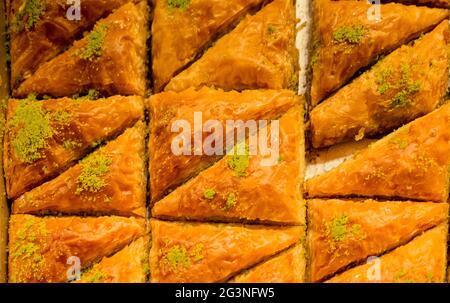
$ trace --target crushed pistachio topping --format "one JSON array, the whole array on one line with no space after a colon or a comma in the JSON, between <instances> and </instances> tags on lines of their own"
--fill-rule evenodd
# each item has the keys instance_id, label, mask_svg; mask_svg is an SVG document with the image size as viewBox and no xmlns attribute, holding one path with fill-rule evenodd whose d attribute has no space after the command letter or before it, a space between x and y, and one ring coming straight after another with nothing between
<instances>
[{"instance_id":1,"label":"crushed pistachio topping","mask_svg":"<svg viewBox=\"0 0 450 303\"><path fill-rule=\"evenodd\" d=\"M336 251L341 243L342 242L350 237L362 240L367 236L363 232L359 224L350 224L349 219L347 215L342 215L335 218L329 222L325 222L324 226L325 228L325 234L328 240L329 247L329 251L332 252Z\"/></svg>"},{"instance_id":2,"label":"crushed pistachio topping","mask_svg":"<svg viewBox=\"0 0 450 303\"><path fill-rule=\"evenodd\" d=\"M319 58L319 53L321 45L319 39L314 39L312 43L311 58L311 66L313 66L318 62Z\"/></svg>"},{"instance_id":3,"label":"crushed pistachio topping","mask_svg":"<svg viewBox=\"0 0 450 303\"><path fill-rule=\"evenodd\" d=\"M103 271L98 268L99 267L97 263L94 267L93 267L83 275L83 280L88 283L97 283L105 281L110 276Z\"/></svg>"},{"instance_id":4,"label":"crushed pistachio topping","mask_svg":"<svg viewBox=\"0 0 450 303\"><path fill-rule=\"evenodd\" d=\"M148 276L150 273L150 267L146 259L143 259L142 262L142 266L143 266L142 268L144 275Z\"/></svg>"},{"instance_id":5,"label":"crushed pistachio topping","mask_svg":"<svg viewBox=\"0 0 450 303\"><path fill-rule=\"evenodd\" d=\"M65 123L69 122L71 118L71 114L69 112L62 110L58 110L54 112L52 112L51 116L51 120L60 123Z\"/></svg>"},{"instance_id":6,"label":"crushed pistachio topping","mask_svg":"<svg viewBox=\"0 0 450 303\"><path fill-rule=\"evenodd\" d=\"M227 211L233 208L237 203L237 197L235 193L229 193L227 196L225 205L224 210Z\"/></svg>"},{"instance_id":7,"label":"crushed pistachio topping","mask_svg":"<svg viewBox=\"0 0 450 303\"><path fill-rule=\"evenodd\" d=\"M103 188L106 184L105 175L109 170L109 167L112 162L111 159L99 153L96 153L89 156L81 161L82 170L78 178L78 184L76 194L80 194L83 192L97 192Z\"/></svg>"},{"instance_id":8,"label":"crushed pistachio topping","mask_svg":"<svg viewBox=\"0 0 450 303\"><path fill-rule=\"evenodd\" d=\"M190 265L190 259L186 248L179 245L174 246L168 250L164 257L173 270L177 270L180 267L188 268Z\"/></svg>"},{"instance_id":9,"label":"crushed pistachio topping","mask_svg":"<svg viewBox=\"0 0 450 303\"><path fill-rule=\"evenodd\" d=\"M281 155L279 155L277 160L278 160L279 163L283 161L284 161L284 157Z\"/></svg>"},{"instance_id":10,"label":"crushed pistachio topping","mask_svg":"<svg viewBox=\"0 0 450 303\"><path fill-rule=\"evenodd\" d=\"M86 96L87 99L92 100L98 99L100 95L99 91L98 91L95 89L90 89L89 88L88 93Z\"/></svg>"},{"instance_id":11,"label":"crushed pistachio topping","mask_svg":"<svg viewBox=\"0 0 450 303\"><path fill-rule=\"evenodd\" d=\"M166 262L172 270L173 271L177 271L181 268L187 268L192 265L191 264L191 260L189 256L189 254L186 248L186 247L179 245L174 245L166 252L163 258L164 262Z\"/></svg>"},{"instance_id":12,"label":"crushed pistachio topping","mask_svg":"<svg viewBox=\"0 0 450 303\"><path fill-rule=\"evenodd\" d=\"M11 24L12 30L17 33L22 31L24 29L29 30L39 21L41 17L44 13L46 9L46 5L45 1L39 0L24 0L18 11Z\"/></svg>"},{"instance_id":13,"label":"crushed pistachio topping","mask_svg":"<svg viewBox=\"0 0 450 303\"><path fill-rule=\"evenodd\" d=\"M108 27L106 24L99 24L87 37L87 42L86 46L79 50L78 54L81 59L92 61L97 57L101 56L104 40L106 36Z\"/></svg>"},{"instance_id":14,"label":"crushed pistachio topping","mask_svg":"<svg viewBox=\"0 0 450 303\"><path fill-rule=\"evenodd\" d=\"M420 91L420 82L411 79L411 65L403 63L405 64L401 64L399 71L395 72L390 69L382 68L377 71L376 74L377 92L383 95L389 92L393 91L393 96L389 101L388 106L391 110L393 109L402 108L411 105L413 102L412 97ZM399 74L400 78L399 80L395 79L397 74Z\"/></svg>"},{"instance_id":15,"label":"crushed pistachio topping","mask_svg":"<svg viewBox=\"0 0 450 303\"><path fill-rule=\"evenodd\" d=\"M204 257L203 253L204 251L204 245L202 244L199 244L195 245L190 254L190 256L194 262L198 262L202 260Z\"/></svg>"},{"instance_id":16,"label":"crushed pistachio topping","mask_svg":"<svg viewBox=\"0 0 450 303\"><path fill-rule=\"evenodd\" d=\"M377 89L378 93L383 94L385 94L391 87L390 82L389 84L389 79L392 75L392 70L390 69L385 69L385 68L376 72L376 77Z\"/></svg>"},{"instance_id":17,"label":"crushed pistachio topping","mask_svg":"<svg viewBox=\"0 0 450 303\"><path fill-rule=\"evenodd\" d=\"M203 260L204 256L204 252L205 246L199 243L189 249L182 245L174 245L169 248L165 248L161 249L160 253L162 257L161 260L162 264L166 265L172 272L177 272L181 270L188 269L193 263L197 263ZM168 241L165 241L167 246Z\"/></svg>"},{"instance_id":18,"label":"crushed pistachio topping","mask_svg":"<svg viewBox=\"0 0 450 303\"><path fill-rule=\"evenodd\" d=\"M73 99L76 99L77 101L94 100L99 99L100 95L99 91L98 91L95 89L89 89L86 95L81 96L78 94L73 96Z\"/></svg>"},{"instance_id":19,"label":"crushed pistachio topping","mask_svg":"<svg viewBox=\"0 0 450 303\"><path fill-rule=\"evenodd\" d=\"M191 0L167 0L167 4L170 9L179 9L184 11L185 10L188 8L191 2Z\"/></svg>"},{"instance_id":20,"label":"crushed pistachio topping","mask_svg":"<svg viewBox=\"0 0 450 303\"><path fill-rule=\"evenodd\" d=\"M47 139L53 135L53 130L50 124L50 116L42 107L42 103L34 101L31 95L29 99L21 100L13 116L8 123L8 129L13 129L18 128L17 132L12 139L12 146L17 157L22 161L26 163L32 163L43 156L41 150L46 147Z\"/></svg>"},{"instance_id":21,"label":"crushed pistachio topping","mask_svg":"<svg viewBox=\"0 0 450 303\"><path fill-rule=\"evenodd\" d=\"M359 44L366 35L368 31L364 26L360 25L354 25L350 26L343 26L334 31L332 35L334 40L339 43L358 44Z\"/></svg>"},{"instance_id":22,"label":"crushed pistachio topping","mask_svg":"<svg viewBox=\"0 0 450 303\"><path fill-rule=\"evenodd\" d=\"M239 143L234 147L234 151L232 156L229 156L228 163L229 168L233 170L238 177L243 177L247 176L247 169L249 166L250 162L250 158L248 146L244 143ZM240 153L243 149L244 150L244 154L240 154Z\"/></svg>"},{"instance_id":23,"label":"crushed pistachio topping","mask_svg":"<svg viewBox=\"0 0 450 303\"><path fill-rule=\"evenodd\" d=\"M91 147L94 148L98 147L102 142L103 141L99 140L97 141L93 141L95 142L91 143Z\"/></svg>"},{"instance_id":24,"label":"crushed pistachio topping","mask_svg":"<svg viewBox=\"0 0 450 303\"><path fill-rule=\"evenodd\" d=\"M343 241L347 233L347 229L348 217L344 215L340 217L335 218L331 221L331 225L327 225L327 234L332 237L333 241Z\"/></svg>"},{"instance_id":25,"label":"crushed pistachio topping","mask_svg":"<svg viewBox=\"0 0 450 303\"><path fill-rule=\"evenodd\" d=\"M17 233L14 241L11 241L10 252L10 257L13 261L17 265L13 275L9 278L14 282L25 282L31 280L43 280L44 276L43 268L45 267L45 261L43 257L42 245L41 241L44 241L44 239L48 234L45 222L41 221L40 222L34 217L29 216L27 220L20 227Z\"/></svg>"},{"instance_id":26,"label":"crushed pistachio topping","mask_svg":"<svg viewBox=\"0 0 450 303\"><path fill-rule=\"evenodd\" d=\"M82 145L81 143L74 140L66 140L64 141L63 142L63 146L65 149L72 150L81 147Z\"/></svg>"},{"instance_id":27,"label":"crushed pistachio topping","mask_svg":"<svg viewBox=\"0 0 450 303\"><path fill-rule=\"evenodd\" d=\"M216 193L214 189L206 189L204 192L204 197L209 200L211 200L215 197Z\"/></svg>"},{"instance_id":28,"label":"crushed pistachio topping","mask_svg":"<svg viewBox=\"0 0 450 303\"><path fill-rule=\"evenodd\" d=\"M289 80L288 87L291 90L297 90L299 81L299 75L297 73L293 73L290 78Z\"/></svg>"}]
</instances>

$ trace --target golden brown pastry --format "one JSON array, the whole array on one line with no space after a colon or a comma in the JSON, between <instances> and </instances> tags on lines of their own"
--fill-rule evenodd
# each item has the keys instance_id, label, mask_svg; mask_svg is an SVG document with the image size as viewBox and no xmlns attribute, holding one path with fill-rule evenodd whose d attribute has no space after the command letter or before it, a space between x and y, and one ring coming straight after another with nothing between
<instances>
[{"instance_id":1,"label":"golden brown pastry","mask_svg":"<svg viewBox=\"0 0 450 303\"><path fill-rule=\"evenodd\" d=\"M375 61L378 56L385 54L434 27L449 16L448 10L409 6L391 3L381 5L381 20L375 20L375 16L371 19L367 17L371 7L367 2L343 1L315 0L314 15L315 28L313 36L313 54L311 62L313 73L311 95L313 107L323 99L347 82L357 71Z\"/></svg>"},{"instance_id":2,"label":"golden brown pastry","mask_svg":"<svg viewBox=\"0 0 450 303\"><path fill-rule=\"evenodd\" d=\"M81 40L77 41L65 52L40 66L35 73L23 82L12 94L16 97L25 97L32 92L40 96L47 95L56 97L72 95L85 92L90 89L97 89L103 96L118 95L144 95L146 91L146 42L148 35L147 25L148 17L148 7L145 0L136 5L129 3L122 6L106 18L99 21L91 32Z\"/></svg>"},{"instance_id":3,"label":"golden brown pastry","mask_svg":"<svg viewBox=\"0 0 450 303\"><path fill-rule=\"evenodd\" d=\"M312 143L314 147L318 148L349 140L360 140L366 136L372 136L389 131L430 112L435 109L445 94L448 84L448 60L450 36L448 20L445 20L430 33L419 39L412 45L404 45L380 61L369 71L359 77L313 109L311 113Z\"/></svg>"},{"instance_id":4,"label":"golden brown pastry","mask_svg":"<svg viewBox=\"0 0 450 303\"><path fill-rule=\"evenodd\" d=\"M430 228L446 222L448 215L448 207L447 203L387 202L380 202L371 200L361 201L339 200L310 200L308 204L308 243L310 255L310 277L313 282L320 281L332 275L338 271L358 262L365 262L368 257L375 256L404 244L417 235Z\"/></svg>"},{"instance_id":5,"label":"golden brown pastry","mask_svg":"<svg viewBox=\"0 0 450 303\"><path fill-rule=\"evenodd\" d=\"M115 97L93 101L85 99L72 99L66 98L41 101L25 100L9 100L7 112L7 125L4 142L4 161L7 193L9 198L15 198L27 191L56 176L73 164L77 160L86 155L94 146L118 135L126 128L132 126L144 116L144 106L142 97Z\"/></svg>"},{"instance_id":6,"label":"golden brown pastry","mask_svg":"<svg viewBox=\"0 0 450 303\"><path fill-rule=\"evenodd\" d=\"M426 201L446 202L449 195L450 136L450 103L439 108L431 113L412 122L373 144L336 168L305 182L306 191L310 197L364 196L398 197L415 200Z\"/></svg>"},{"instance_id":7,"label":"golden brown pastry","mask_svg":"<svg viewBox=\"0 0 450 303\"><path fill-rule=\"evenodd\" d=\"M165 0L155 0L154 15L152 29L152 41L153 71L154 87L156 92L161 91L174 75L180 72L185 66L191 62L219 36L249 12L260 6L265 0L231 0L227 1L217 0L202 0L182 1L178 3Z\"/></svg>"},{"instance_id":8,"label":"golden brown pastry","mask_svg":"<svg viewBox=\"0 0 450 303\"><path fill-rule=\"evenodd\" d=\"M254 267L232 279L231 282L242 283L301 283L305 282L306 253L301 243L278 255Z\"/></svg>"},{"instance_id":9,"label":"golden brown pastry","mask_svg":"<svg viewBox=\"0 0 450 303\"><path fill-rule=\"evenodd\" d=\"M25 79L32 75L40 65L53 58L61 52L65 47L69 45L85 30L89 28L99 19L112 12L113 10L130 1L131 0L84 0L80 1L80 8L81 16L80 20L69 20L66 13L71 12L70 7L66 0L11 0L9 4L9 12L11 43L10 47L11 61L11 86L15 89Z\"/></svg>"},{"instance_id":10,"label":"golden brown pastry","mask_svg":"<svg viewBox=\"0 0 450 303\"><path fill-rule=\"evenodd\" d=\"M200 155L175 155L171 149L172 142L180 133L170 131L173 123L179 120L187 120L192 127L192 134L191 143L194 143L194 112L201 112L203 122L210 120L219 120L225 132L226 120L241 120L245 121L252 120L273 119L279 117L295 104L300 103L300 99L293 92L285 90L261 90L238 92L225 92L208 88L203 88L197 91L192 88L179 93L169 92L153 95L149 100L151 120L149 149L150 157L150 176L152 201L154 202L162 198L166 193L189 179L218 160L220 156L214 155L208 156L204 152ZM205 139L211 132L203 132L202 146ZM225 141L222 146L226 147Z\"/></svg>"},{"instance_id":11,"label":"golden brown pastry","mask_svg":"<svg viewBox=\"0 0 450 303\"><path fill-rule=\"evenodd\" d=\"M146 281L148 270L148 237L141 237L110 257L104 257L101 261L82 273L80 281L74 281L81 283L145 283Z\"/></svg>"},{"instance_id":12,"label":"golden brown pastry","mask_svg":"<svg viewBox=\"0 0 450 303\"><path fill-rule=\"evenodd\" d=\"M43 214L47 213L58 214L92 214L134 216L145 217L146 191L145 158L145 128L141 121L136 126L129 129L116 139L110 142L85 158L75 165L54 179L26 193L15 200L12 206L12 214Z\"/></svg>"},{"instance_id":13,"label":"golden brown pastry","mask_svg":"<svg viewBox=\"0 0 450 303\"><path fill-rule=\"evenodd\" d=\"M296 23L294 1L290 0L274 0L254 16L248 16L232 31L222 38L197 61L170 81L165 90L181 91L191 87L212 86L228 90L238 90L264 88L272 89L295 88L297 84L297 64L298 52L295 48L295 27Z\"/></svg>"},{"instance_id":14,"label":"golden brown pastry","mask_svg":"<svg viewBox=\"0 0 450 303\"><path fill-rule=\"evenodd\" d=\"M42 218L29 215L12 215L10 219L9 234L9 282L64 282L68 280L67 272L77 264L69 257L79 257L81 269L87 268L93 263L118 251L145 233L145 223L143 219L116 217L100 217L92 218L70 217L48 217Z\"/></svg>"},{"instance_id":15,"label":"golden brown pastry","mask_svg":"<svg viewBox=\"0 0 450 303\"><path fill-rule=\"evenodd\" d=\"M379 258L379 267L373 262L355 267L327 281L331 283L360 283L375 282L392 283L396 282L401 283L432 283L445 282L446 274L446 264L448 226L446 223L425 232L407 244L394 250Z\"/></svg>"},{"instance_id":16,"label":"golden brown pastry","mask_svg":"<svg viewBox=\"0 0 450 303\"><path fill-rule=\"evenodd\" d=\"M220 282L228 280L235 274L256 264L297 243L304 232L303 228L297 227L287 227L251 226L227 224L186 223L157 221L153 219L151 223L152 233L152 247L150 253L150 269L152 282Z\"/></svg>"},{"instance_id":17,"label":"golden brown pastry","mask_svg":"<svg viewBox=\"0 0 450 303\"><path fill-rule=\"evenodd\" d=\"M279 119L279 155L262 155L261 150L255 155L250 154L248 142L258 142L258 138L264 140L265 135L260 132L252 135L247 142L237 143L244 145L247 150L242 154L237 154L235 147L234 153L226 156L214 165L172 192L153 206L152 215L159 218L184 219L206 221L251 221L290 224L305 224L305 207L301 192L304 167L304 131L302 123L303 117L303 105L297 105L286 114ZM272 130L269 123L269 130L265 129L269 143Z\"/></svg>"}]
</instances>

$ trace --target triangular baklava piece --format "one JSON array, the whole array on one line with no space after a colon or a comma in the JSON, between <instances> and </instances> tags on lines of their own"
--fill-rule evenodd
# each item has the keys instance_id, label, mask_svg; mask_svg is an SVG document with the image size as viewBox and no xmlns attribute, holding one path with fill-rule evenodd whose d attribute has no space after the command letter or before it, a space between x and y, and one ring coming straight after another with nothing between
<instances>
[{"instance_id":1,"label":"triangular baklava piece","mask_svg":"<svg viewBox=\"0 0 450 303\"><path fill-rule=\"evenodd\" d=\"M450 103L439 108L433 112L410 123L382 139L370 145L369 147L330 171L306 181L306 191L310 197L366 196L389 197L396 197L424 201L446 202L449 194L450 137Z\"/></svg>"},{"instance_id":2,"label":"triangular baklava piece","mask_svg":"<svg viewBox=\"0 0 450 303\"><path fill-rule=\"evenodd\" d=\"M409 6L394 3L382 4L380 8L379 16L370 14L376 8L366 2L350 1L340 1L316 0L314 7L314 20L315 26L312 49L313 53L311 61L313 72L312 86L311 91L312 105L316 105L324 98L347 82L357 71L375 61L378 56L385 54L434 27L449 16L448 10L423 7Z\"/></svg>"},{"instance_id":3,"label":"triangular baklava piece","mask_svg":"<svg viewBox=\"0 0 450 303\"><path fill-rule=\"evenodd\" d=\"M151 220L152 234L152 247L150 253L150 269L152 282L217 282L226 281L234 275L282 251L297 243L305 231L299 227L287 227L251 226L227 224L183 223Z\"/></svg>"},{"instance_id":4,"label":"triangular baklava piece","mask_svg":"<svg viewBox=\"0 0 450 303\"><path fill-rule=\"evenodd\" d=\"M65 47L69 45L85 30L89 28L99 19L131 0L111 0L107 1L89 0L80 1L79 14L79 19L76 6L65 0L11 0L9 8L9 15L11 42L11 84L14 89L25 79L32 75L39 66L58 55Z\"/></svg>"},{"instance_id":5,"label":"triangular baklava piece","mask_svg":"<svg viewBox=\"0 0 450 303\"><path fill-rule=\"evenodd\" d=\"M442 224L437 227L425 232L407 244L392 251L382 256L378 259L370 261L366 264L353 268L327 281L337 283L372 283L376 282L391 283L440 283L445 282L446 276L446 265L448 226L447 224Z\"/></svg>"},{"instance_id":6,"label":"triangular baklava piece","mask_svg":"<svg viewBox=\"0 0 450 303\"><path fill-rule=\"evenodd\" d=\"M56 97L73 95L86 92L90 89L97 89L103 96L118 95L144 95L146 91L146 43L148 35L148 7L145 0L136 5L129 3L121 7L106 18L99 21L91 32L81 40L77 41L65 52L40 66L35 73L23 82L12 94L17 97L24 97L31 93L35 93L39 96L48 95Z\"/></svg>"},{"instance_id":7,"label":"triangular baklava piece","mask_svg":"<svg viewBox=\"0 0 450 303\"><path fill-rule=\"evenodd\" d=\"M244 222L250 221L289 224L305 224L305 208L301 191L304 167L303 111L301 106L297 105L286 114L280 118L276 130L270 124L249 137L249 141L238 143L233 152L223 158L217 163L183 185L155 204L151 212L154 217L205 221ZM267 142L270 149L271 145L272 132L279 136L279 142L273 144L279 146L278 150L273 149L271 154L259 150L255 153L251 154L249 145L255 146L262 140ZM238 153L240 145L244 145L243 152Z\"/></svg>"},{"instance_id":8,"label":"triangular baklava piece","mask_svg":"<svg viewBox=\"0 0 450 303\"><path fill-rule=\"evenodd\" d=\"M118 251L145 233L145 221L141 219L117 217L100 217L92 218L70 217L36 217L29 215L12 215L10 220L9 233L9 282L67 282L70 278L68 273L76 274L78 270L86 268L95 262Z\"/></svg>"},{"instance_id":9,"label":"triangular baklava piece","mask_svg":"<svg viewBox=\"0 0 450 303\"><path fill-rule=\"evenodd\" d=\"M417 235L430 228L446 222L448 214L448 207L447 203L387 202L380 202L371 200L361 201L337 200L311 200L308 204L309 221L308 232L308 242L311 259L310 264L310 275L312 281L319 281L332 275L336 272L356 263L366 261L367 257L375 256L404 244Z\"/></svg>"},{"instance_id":10,"label":"triangular baklava piece","mask_svg":"<svg viewBox=\"0 0 450 303\"><path fill-rule=\"evenodd\" d=\"M161 91L174 75L179 72L207 47L212 43L215 38L219 36L248 12L253 10L261 5L265 0L232 0L228 1L214 0L177 1L157 0L155 2L154 15L152 29L152 56L154 84L155 90L157 92Z\"/></svg>"},{"instance_id":11,"label":"triangular baklava piece","mask_svg":"<svg viewBox=\"0 0 450 303\"><path fill-rule=\"evenodd\" d=\"M450 36L448 20L445 20L430 33L419 39L412 45L404 45L377 63L372 69L361 76L316 107L311 111L312 144L316 148L332 145L339 142L355 139L359 140L366 136L372 136L389 131L431 111L435 109L445 94L448 83L448 60Z\"/></svg>"},{"instance_id":12,"label":"triangular baklava piece","mask_svg":"<svg viewBox=\"0 0 450 303\"><path fill-rule=\"evenodd\" d=\"M7 112L7 120L4 144L4 161L7 193L9 198L14 198L56 176L84 156L95 146L118 135L128 127L132 126L144 116L144 106L142 97L116 97L92 101L84 99L72 99L66 98L54 100L37 101L29 99L21 100L9 100Z\"/></svg>"},{"instance_id":13,"label":"triangular baklava piece","mask_svg":"<svg viewBox=\"0 0 450 303\"><path fill-rule=\"evenodd\" d=\"M214 131L218 132L220 128L226 133L226 120L254 121L276 119L294 105L300 103L300 99L293 92L285 90L263 90L245 91L241 93L235 92L225 92L208 88L203 88L197 91L192 88L179 93L167 92L155 95L150 98L151 123L149 148L150 158L150 173L152 202L160 199L168 192L197 174L222 157L216 153L207 155L202 149L205 139ZM199 133L194 128L194 113L201 114L203 123L210 121L219 121L220 127L211 129L209 132L203 131L199 150L194 151L195 143L194 132ZM192 153L188 154L175 154L172 150L172 145L175 139L180 136L180 130L191 134ZM181 121L185 121L191 126L191 130L178 128L176 132L172 132L172 127ZM225 136L224 137L222 154L226 147ZM203 124L197 127L203 128ZM234 132L234 128L228 133Z\"/></svg>"},{"instance_id":14,"label":"triangular baklava piece","mask_svg":"<svg viewBox=\"0 0 450 303\"><path fill-rule=\"evenodd\" d=\"M305 250L301 244L297 244L297 245L264 262L233 278L231 282L242 283L301 283L305 282L306 256Z\"/></svg>"},{"instance_id":15,"label":"triangular baklava piece","mask_svg":"<svg viewBox=\"0 0 450 303\"><path fill-rule=\"evenodd\" d=\"M115 140L100 148L54 179L24 194L14 201L12 208L13 214L43 214L47 213L58 214L93 214L135 216L145 217L146 188L145 159L145 128L141 121L136 126L127 130Z\"/></svg>"},{"instance_id":16,"label":"triangular baklava piece","mask_svg":"<svg viewBox=\"0 0 450 303\"><path fill-rule=\"evenodd\" d=\"M110 257L104 257L101 261L82 273L80 280L74 282L85 283L145 283L147 278L148 270L148 253L147 249L149 248L147 237L141 237Z\"/></svg>"},{"instance_id":17,"label":"triangular baklava piece","mask_svg":"<svg viewBox=\"0 0 450 303\"><path fill-rule=\"evenodd\" d=\"M298 77L296 68L298 55L295 46L295 30L296 22L294 0L274 0L253 16L248 16L231 32L222 38L197 61L170 81L165 90L181 91L191 87L212 86L228 90L238 90L262 88L277 89L296 87Z\"/></svg>"}]
</instances>

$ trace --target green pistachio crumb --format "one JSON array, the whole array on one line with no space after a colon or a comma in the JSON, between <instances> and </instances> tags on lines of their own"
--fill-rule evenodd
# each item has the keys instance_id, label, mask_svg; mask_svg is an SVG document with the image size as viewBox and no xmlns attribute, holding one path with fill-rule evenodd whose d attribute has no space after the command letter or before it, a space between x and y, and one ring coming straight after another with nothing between
<instances>
[{"instance_id":1,"label":"green pistachio crumb","mask_svg":"<svg viewBox=\"0 0 450 303\"><path fill-rule=\"evenodd\" d=\"M17 129L17 133L11 132L12 136L12 146L17 157L22 161L26 163L32 163L39 159L43 156L41 150L46 147L47 139L53 135L53 130L50 124L50 116L42 107L42 103L33 101L35 97L32 95L27 99L19 101L19 104L13 116L8 123L8 127L9 131Z\"/></svg>"},{"instance_id":2,"label":"green pistachio crumb","mask_svg":"<svg viewBox=\"0 0 450 303\"><path fill-rule=\"evenodd\" d=\"M89 88L88 93L85 97L90 100L94 100L99 98L100 94L96 89L90 89Z\"/></svg>"},{"instance_id":3,"label":"green pistachio crumb","mask_svg":"<svg viewBox=\"0 0 450 303\"><path fill-rule=\"evenodd\" d=\"M339 43L358 44L360 43L367 33L368 31L364 26L360 25L353 25L351 26L343 26L339 28L333 32L333 39L337 42Z\"/></svg>"},{"instance_id":4,"label":"green pistachio crumb","mask_svg":"<svg viewBox=\"0 0 450 303\"><path fill-rule=\"evenodd\" d=\"M229 156L228 163L229 168L233 170L238 177L243 177L247 176L247 168L249 167L250 161L250 157L248 148L245 143L240 143L235 146L233 155ZM239 154L239 153L243 148L245 151L243 155Z\"/></svg>"},{"instance_id":5,"label":"green pistachio crumb","mask_svg":"<svg viewBox=\"0 0 450 303\"><path fill-rule=\"evenodd\" d=\"M62 110L57 110L51 114L51 120L60 123L66 123L70 121L71 115L69 112Z\"/></svg>"},{"instance_id":6,"label":"green pistachio crumb","mask_svg":"<svg viewBox=\"0 0 450 303\"><path fill-rule=\"evenodd\" d=\"M381 67L384 62L380 62L379 67L376 67L375 78L376 76L377 92L382 95L389 93L389 97L388 106L390 110L401 108L411 105L413 102L412 98L414 94L419 93L421 84L417 81L414 81L411 77L411 65L403 63L397 71L394 71L390 68Z\"/></svg>"},{"instance_id":7,"label":"green pistachio crumb","mask_svg":"<svg viewBox=\"0 0 450 303\"><path fill-rule=\"evenodd\" d=\"M86 46L79 51L78 54L80 58L91 61L98 57L102 55L102 51L104 40L106 36L108 27L106 24L99 24L87 37L87 42Z\"/></svg>"},{"instance_id":8,"label":"green pistachio crumb","mask_svg":"<svg viewBox=\"0 0 450 303\"><path fill-rule=\"evenodd\" d=\"M105 281L105 279L107 279L109 275L104 272L97 267L99 266L95 266L92 268L83 275L83 280L88 283L97 283Z\"/></svg>"},{"instance_id":9,"label":"green pistachio crumb","mask_svg":"<svg viewBox=\"0 0 450 303\"><path fill-rule=\"evenodd\" d=\"M388 81L392 74L392 70L390 69L381 69L376 72L376 80L377 86L378 84L377 91L381 94L385 94L391 87L390 83Z\"/></svg>"},{"instance_id":10,"label":"green pistachio crumb","mask_svg":"<svg viewBox=\"0 0 450 303\"><path fill-rule=\"evenodd\" d=\"M392 109L409 106L412 102L411 98L410 97L420 91L420 83L416 82L412 82L405 85L405 87L393 97L390 103L390 106Z\"/></svg>"},{"instance_id":11,"label":"green pistachio crumb","mask_svg":"<svg viewBox=\"0 0 450 303\"><path fill-rule=\"evenodd\" d=\"M72 150L78 148L82 146L82 144L74 140L66 140L64 141L63 142L63 146L65 149Z\"/></svg>"},{"instance_id":12,"label":"green pistachio crumb","mask_svg":"<svg viewBox=\"0 0 450 303\"><path fill-rule=\"evenodd\" d=\"M198 262L202 260L204 258L203 253L204 249L204 245L202 244L198 244L194 246L190 254L190 256L194 262Z\"/></svg>"},{"instance_id":13,"label":"green pistachio crumb","mask_svg":"<svg viewBox=\"0 0 450 303\"><path fill-rule=\"evenodd\" d=\"M101 154L97 153L89 156L81 161L82 170L78 178L78 184L76 194L80 194L85 191L92 192L97 192L103 188L107 184L104 178L105 174L109 171L109 167L112 162L109 158Z\"/></svg>"},{"instance_id":14,"label":"green pistachio crumb","mask_svg":"<svg viewBox=\"0 0 450 303\"><path fill-rule=\"evenodd\" d=\"M20 227L16 234L16 239L10 243L10 256L14 262L20 263L21 264L10 278L11 282L25 282L31 279L42 280L44 277L44 273L43 269L45 265L45 261L43 255L42 246L45 242L45 239L48 233L46 225L43 221L39 221L34 217L30 216Z\"/></svg>"},{"instance_id":15,"label":"green pistachio crumb","mask_svg":"<svg viewBox=\"0 0 450 303\"><path fill-rule=\"evenodd\" d=\"M227 196L225 205L224 210L228 211L229 210L233 208L237 203L237 197L235 193L229 193Z\"/></svg>"},{"instance_id":16,"label":"green pistachio crumb","mask_svg":"<svg viewBox=\"0 0 450 303\"><path fill-rule=\"evenodd\" d=\"M176 271L177 270L181 267L183 268L187 268L191 265L189 255L186 248L179 245L175 245L168 250L164 256L164 260L168 263L172 270Z\"/></svg>"},{"instance_id":17,"label":"green pistachio crumb","mask_svg":"<svg viewBox=\"0 0 450 303\"><path fill-rule=\"evenodd\" d=\"M191 2L191 0L167 0L167 4L170 9L179 9L184 11L185 10L188 8Z\"/></svg>"},{"instance_id":18,"label":"green pistachio crumb","mask_svg":"<svg viewBox=\"0 0 450 303\"><path fill-rule=\"evenodd\" d=\"M314 66L319 60L319 52L321 47L320 40L318 39L314 39L312 43L311 52L311 66Z\"/></svg>"},{"instance_id":19,"label":"green pistachio crumb","mask_svg":"<svg viewBox=\"0 0 450 303\"><path fill-rule=\"evenodd\" d=\"M335 242L336 241L343 241L347 233L347 229L348 217L349 216L343 215L342 216L334 218L331 223L329 227L329 234Z\"/></svg>"},{"instance_id":20,"label":"green pistachio crumb","mask_svg":"<svg viewBox=\"0 0 450 303\"><path fill-rule=\"evenodd\" d=\"M32 28L40 19L44 13L46 9L46 5L45 1L39 0L25 0L19 9L11 24L12 31L16 32L16 33L20 32L25 29L28 30Z\"/></svg>"},{"instance_id":21,"label":"green pistachio crumb","mask_svg":"<svg viewBox=\"0 0 450 303\"><path fill-rule=\"evenodd\" d=\"M216 193L214 189L206 189L204 192L204 197L209 200L211 200L215 197Z\"/></svg>"},{"instance_id":22,"label":"green pistachio crumb","mask_svg":"<svg viewBox=\"0 0 450 303\"><path fill-rule=\"evenodd\" d=\"M343 241L349 237L351 237L355 239L362 240L366 238L366 236L362 229L361 225L355 224L350 225L349 219L347 215L341 215L328 222L325 223L325 234L328 239L329 248L330 252L336 251L342 241Z\"/></svg>"}]
</instances>

